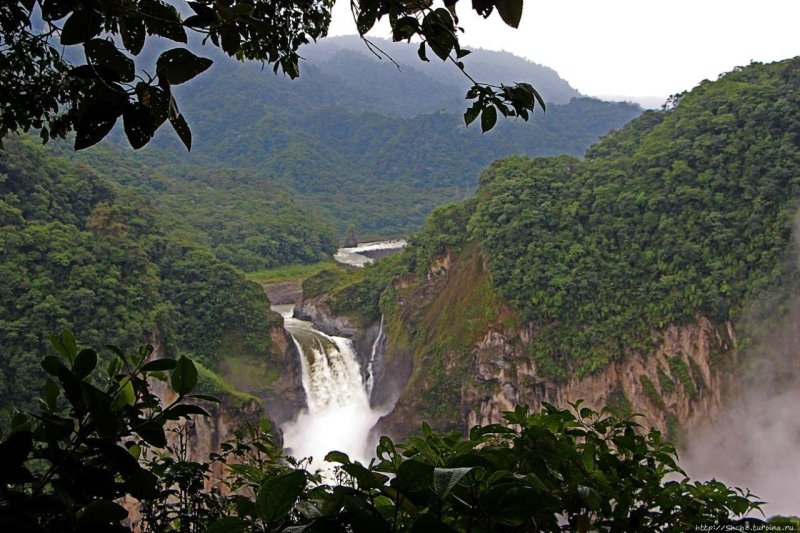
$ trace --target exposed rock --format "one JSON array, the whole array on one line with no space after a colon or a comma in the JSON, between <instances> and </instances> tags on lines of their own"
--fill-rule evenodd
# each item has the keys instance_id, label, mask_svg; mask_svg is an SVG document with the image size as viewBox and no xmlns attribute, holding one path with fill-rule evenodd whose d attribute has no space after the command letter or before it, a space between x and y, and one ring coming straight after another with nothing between
<instances>
[{"instance_id":1,"label":"exposed rock","mask_svg":"<svg viewBox=\"0 0 800 533\"><path fill-rule=\"evenodd\" d=\"M543 401L563 406L582 398L585 405L596 408L608 405L644 414L643 424L656 427L676 439L681 430L694 427L718 413L726 387L733 382L730 375L737 341L730 323L716 324L699 315L691 324L669 327L658 335L653 353L630 353L598 372L581 378L575 376L563 383L549 382L540 375L532 358L527 354L526 347L538 331L534 323L521 324L504 304L495 305L492 316L483 323L478 323L479 330L467 349L451 349L430 353L430 346L443 343L443 335L435 323L442 320L441 312L463 301L464 293L471 291L487 265L468 250L457 258L447 253L433 262L423 281L404 279L395 285L395 304L390 319L401 323L395 330L408 332L413 341L390 334L386 353L392 370L381 376L382 383L389 374L395 379L387 390L393 401L401 378L410 378L398 397L395 409L380 421L378 430L399 438L416 430L423 412L436 412L439 406L424 405L432 396L426 393L442 379L434 375L461 371L447 398L458 403L445 411L450 418L429 417L429 421L443 429L459 428L464 431L475 424L490 424L502 421L502 413L524 403L536 410ZM439 309L440 315L430 312Z\"/></svg>"},{"instance_id":2,"label":"exposed rock","mask_svg":"<svg viewBox=\"0 0 800 533\"><path fill-rule=\"evenodd\" d=\"M299 355L295 346L282 324L271 331L271 336L276 355L279 368L278 378L258 395L263 399L265 410L277 426L295 418L300 411L306 406L306 399L302 381L302 372Z\"/></svg>"},{"instance_id":3,"label":"exposed rock","mask_svg":"<svg viewBox=\"0 0 800 533\"><path fill-rule=\"evenodd\" d=\"M303 295L301 282L296 281L282 283L266 284L263 287L272 305L283 305L292 304L296 305L300 303Z\"/></svg>"},{"instance_id":4,"label":"exposed rock","mask_svg":"<svg viewBox=\"0 0 800 533\"><path fill-rule=\"evenodd\" d=\"M312 322L315 328L329 335L351 338L355 338L362 334L362 329L353 321L346 317L333 316L326 298L324 295L320 297L308 299L303 299L300 305L295 307L294 316L300 319Z\"/></svg>"}]
</instances>

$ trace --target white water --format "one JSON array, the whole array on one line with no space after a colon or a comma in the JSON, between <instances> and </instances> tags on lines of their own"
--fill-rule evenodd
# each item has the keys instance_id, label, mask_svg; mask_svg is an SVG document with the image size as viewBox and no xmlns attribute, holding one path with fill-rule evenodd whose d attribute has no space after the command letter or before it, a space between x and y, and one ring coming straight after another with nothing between
<instances>
[{"instance_id":1,"label":"white water","mask_svg":"<svg viewBox=\"0 0 800 533\"><path fill-rule=\"evenodd\" d=\"M379 332L374 342L373 343L370 357L367 368L367 394L371 396L374 384L374 363L379 349L385 335L384 332L384 316L381 314L381 319Z\"/></svg>"},{"instance_id":2,"label":"white water","mask_svg":"<svg viewBox=\"0 0 800 533\"><path fill-rule=\"evenodd\" d=\"M365 462L373 455L369 435L370 430L384 413L373 410L370 406L368 389L362 377L362 373L350 339L327 335L313 328L313 324L292 317L293 305L273 307L284 316L285 329L291 334L301 358L302 380L307 399L307 408L302 411L295 420L283 426L284 444L290 454L297 458L311 457L313 467L322 467L325 455L330 451L337 450L347 453L351 458Z\"/></svg>"},{"instance_id":3,"label":"white water","mask_svg":"<svg viewBox=\"0 0 800 533\"><path fill-rule=\"evenodd\" d=\"M361 243L357 246L353 247L345 247L339 248L333 258L338 262L358 267L362 267L373 262L373 259L361 254L363 252L379 250L388 250L399 249L405 247L407 243L403 238L397 240L379 241L367 243Z\"/></svg>"}]
</instances>

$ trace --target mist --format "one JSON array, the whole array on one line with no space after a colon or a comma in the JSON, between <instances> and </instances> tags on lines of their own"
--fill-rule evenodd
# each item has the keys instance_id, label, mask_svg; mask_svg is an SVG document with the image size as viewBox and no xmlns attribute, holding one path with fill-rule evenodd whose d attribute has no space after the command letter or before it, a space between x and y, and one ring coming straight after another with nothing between
<instances>
[{"instance_id":1,"label":"mist","mask_svg":"<svg viewBox=\"0 0 800 533\"><path fill-rule=\"evenodd\" d=\"M743 342L738 355L740 371L725 394L727 399L721 414L704 427L688 434L680 460L690 477L701 479L715 478L727 484L749 489L761 500L767 502L762 509L767 516L800 514L800 489L797 484L800 471L800 296L796 245L790 262L795 271L789 277L793 280L770 298L750 304L738 326ZM794 231L797 246L798 220L796 216Z\"/></svg>"}]
</instances>

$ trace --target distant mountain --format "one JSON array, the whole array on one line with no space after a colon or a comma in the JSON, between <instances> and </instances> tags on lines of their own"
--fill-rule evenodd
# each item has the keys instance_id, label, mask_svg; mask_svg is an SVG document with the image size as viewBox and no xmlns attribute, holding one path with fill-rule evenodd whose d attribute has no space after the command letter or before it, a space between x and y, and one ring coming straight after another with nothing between
<instances>
[{"instance_id":1,"label":"distant mountain","mask_svg":"<svg viewBox=\"0 0 800 533\"><path fill-rule=\"evenodd\" d=\"M466 58L471 75L494 82L528 81L550 102L546 114L539 113L529 122L502 121L490 134L482 135L477 125L466 129L463 120L468 79L453 65L442 64L434 55L428 64L419 60L415 46L377 40L375 44L390 55L402 70L389 60L378 60L357 37L328 38L304 49L300 79L290 80L256 64L235 62L214 49L200 47L196 52L216 60L213 68L176 91L177 101L193 129L194 149L188 155L168 127L139 155L150 167L171 175L194 175L193 167L234 169L247 176L249 187L261 180L268 187L278 185L301 195L297 202L332 222L341 235L351 222L363 237L405 234L420 227L426 215L436 206L473 195L480 170L495 158L513 154L541 155L580 154L592 143L642 112L636 104L610 103L582 97L551 69L506 53L477 50Z\"/></svg>"},{"instance_id":2,"label":"distant mountain","mask_svg":"<svg viewBox=\"0 0 800 533\"><path fill-rule=\"evenodd\" d=\"M309 65L313 65L327 73L349 82L369 80L375 76L376 68L384 68L378 86L370 82L369 86L373 93L381 92L387 96L400 96L400 103L395 100L387 102L388 113L394 113L393 106L408 101L422 107L431 102L418 98L421 94L426 94L433 84L453 94L445 110L461 111L466 90L473 84L452 64L442 62L432 53L428 54L430 61L424 62L419 59L416 44L396 43L383 39L371 39L377 48L390 56L379 59L358 36L340 36L326 39L301 51ZM501 83L528 82L533 84L547 102L564 104L582 95L552 69L506 52L499 52L480 49L475 49L463 60L470 75L481 82ZM431 101L437 101L437 95L429 94ZM434 82L430 84L425 83L426 78ZM388 84L389 80L400 87ZM407 92L399 92L404 87Z\"/></svg>"}]
</instances>

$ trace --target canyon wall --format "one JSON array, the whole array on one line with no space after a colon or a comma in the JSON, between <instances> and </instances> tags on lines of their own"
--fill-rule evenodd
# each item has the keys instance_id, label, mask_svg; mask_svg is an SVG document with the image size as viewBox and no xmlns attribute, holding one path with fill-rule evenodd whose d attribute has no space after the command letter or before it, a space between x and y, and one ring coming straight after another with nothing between
<instances>
[{"instance_id":1,"label":"canyon wall","mask_svg":"<svg viewBox=\"0 0 800 533\"><path fill-rule=\"evenodd\" d=\"M624 354L601 370L559 381L544 379L528 349L529 340L538 333L536 323L521 323L516 313L494 294L482 252L476 245L469 245L459 254L446 253L433 263L424 276L411 276L396 283L386 300L388 347L377 378L378 401L395 405L393 411L382 419L377 430L399 438L417 430L422 419L441 429L464 431L474 425L502 422L502 413L524 403L536 409L543 401L563 406L580 399L593 408L608 406L643 415L642 425L656 427L679 442L683 432L717 416L726 388L732 387L736 336L730 323L717 324L700 315L690 323L670 326L655 335L652 352Z\"/></svg>"}]
</instances>

